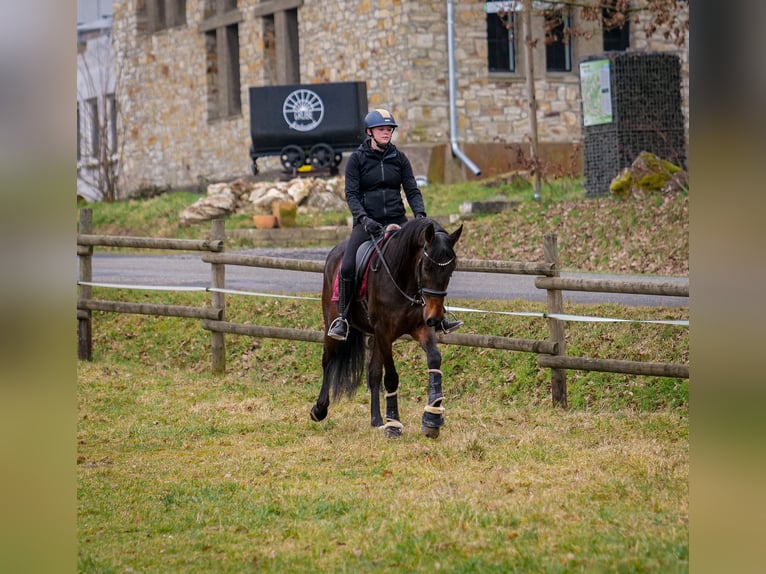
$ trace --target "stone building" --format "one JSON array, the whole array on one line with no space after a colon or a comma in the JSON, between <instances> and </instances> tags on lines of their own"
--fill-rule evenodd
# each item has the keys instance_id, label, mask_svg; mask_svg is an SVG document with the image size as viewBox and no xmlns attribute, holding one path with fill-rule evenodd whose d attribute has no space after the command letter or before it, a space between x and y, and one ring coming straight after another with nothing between
<instances>
[{"instance_id":1,"label":"stone building","mask_svg":"<svg viewBox=\"0 0 766 574\"><path fill-rule=\"evenodd\" d=\"M516 160L514 149L528 150L530 135L522 13L501 11L511 3L457 0L113 0L113 33L117 66L120 134L122 138L121 179L123 194L142 187L193 187L250 174L249 87L351 81L366 81L369 106L391 109L400 125L395 142L411 152L417 171L437 181L476 177L469 163L480 169L482 178L508 170ZM533 53L538 130L542 158L576 170L582 133L578 66L582 58L608 49L678 50L683 70L683 98L688 111L688 48L678 49L659 32L647 39L640 21L621 31L603 32L600 24L583 20L578 10L559 9L560 28L571 27L583 32L567 42L536 42ZM544 38L545 16L536 12L532 24L534 37ZM278 158L265 158L271 163L260 168L279 167ZM469 161L455 159L455 149Z\"/></svg>"}]
</instances>

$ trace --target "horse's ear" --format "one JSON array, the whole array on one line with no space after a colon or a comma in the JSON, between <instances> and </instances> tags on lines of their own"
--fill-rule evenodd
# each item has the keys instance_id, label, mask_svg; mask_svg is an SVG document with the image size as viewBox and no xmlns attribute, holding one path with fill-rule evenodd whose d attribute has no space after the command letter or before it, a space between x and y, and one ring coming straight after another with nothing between
<instances>
[{"instance_id":1,"label":"horse's ear","mask_svg":"<svg viewBox=\"0 0 766 574\"><path fill-rule=\"evenodd\" d=\"M424 239L426 244L429 244L433 239L435 235L435 231L433 223L429 222L429 223L425 228L423 232Z\"/></svg>"},{"instance_id":2,"label":"horse's ear","mask_svg":"<svg viewBox=\"0 0 766 574\"><path fill-rule=\"evenodd\" d=\"M450 241L453 246L456 244L462 233L463 229L463 224L461 224L460 227L451 234L450 235Z\"/></svg>"}]
</instances>

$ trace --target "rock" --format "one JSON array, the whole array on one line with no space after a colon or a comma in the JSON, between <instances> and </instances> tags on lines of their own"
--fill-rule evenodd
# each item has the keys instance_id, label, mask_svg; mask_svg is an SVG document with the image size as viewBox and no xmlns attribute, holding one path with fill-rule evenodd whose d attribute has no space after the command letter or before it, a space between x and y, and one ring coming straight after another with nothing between
<instances>
[{"instance_id":1,"label":"rock","mask_svg":"<svg viewBox=\"0 0 766 574\"><path fill-rule=\"evenodd\" d=\"M188 225L227 216L233 214L237 209L239 204L237 196L229 189L225 190L218 189L214 195L207 196L200 199L190 206L184 209L180 214L180 219L181 225Z\"/></svg>"},{"instance_id":2,"label":"rock","mask_svg":"<svg viewBox=\"0 0 766 574\"><path fill-rule=\"evenodd\" d=\"M290 184L286 191L292 200L296 205L300 205L312 192L312 181L305 179L296 179Z\"/></svg>"},{"instance_id":3,"label":"rock","mask_svg":"<svg viewBox=\"0 0 766 574\"><path fill-rule=\"evenodd\" d=\"M264 208L271 212L271 204L278 201L290 201L291 199L289 195L275 187L271 187L267 189L255 190L250 194L249 200L252 205L257 208Z\"/></svg>"},{"instance_id":4,"label":"rock","mask_svg":"<svg viewBox=\"0 0 766 574\"><path fill-rule=\"evenodd\" d=\"M345 177L336 176L327 179L299 177L288 181L266 182L253 182L243 178L228 182L214 183L207 186L207 195L182 211L180 217L182 226L242 212L253 214L276 214L275 210L281 203L289 203L297 207L296 213L331 211L347 211L345 199ZM283 216L281 226L287 225L289 217ZM288 223L295 225L294 219Z\"/></svg>"},{"instance_id":5,"label":"rock","mask_svg":"<svg viewBox=\"0 0 766 574\"><path fill-rule=\"evenodd\" d=\"M649 193L672 193L688 189L688 178L685 172L680 167L649 152L644 151L639 154L630 167L625 169L613 179L610 185L610 190L613 195L622 198L626 198L631 195L637 196Z\"/></svg>"},{"instance_id":6,"label":"rock","mask_svg":"<svg viewBox=\"0 0 766 574\"><path fill-rule=\"evenodd\" d=\"M312 211L318 212L331 211L341 211L347 208L347 204L333 192L323 191L322 192L311 195L305 204L305 207Z\"/></svg>"}]
</instances>

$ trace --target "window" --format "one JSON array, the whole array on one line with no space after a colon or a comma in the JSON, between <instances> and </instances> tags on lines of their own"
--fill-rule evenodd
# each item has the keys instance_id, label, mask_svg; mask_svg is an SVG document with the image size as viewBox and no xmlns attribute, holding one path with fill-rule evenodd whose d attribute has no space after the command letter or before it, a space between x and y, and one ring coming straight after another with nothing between
<instances>
[{"instance_id":1,"label":"window","mask_svg":"<svg viewBox=\"0 0 766 574\"><path fill-rule=\"evenodd\" d=\"M571 26L571 16L568 9L544 10L546 49L546 68L547 72L572 72L572 60L570 34Z\"/></svg>"},{"instance_id":2,"label":"window","mask_svg":"<svg viewBox=\"0 0 766 574\"><path fill-rule=\"evenodd\" d=\"M486 16L487 32L488 72L516 72L516 40L514 11L503 11L491 5L496 3L488 3Z\"/></svg>"},{"instance_id":3,"label":"window","mask_svg":"<svg viewBox=\"0 0 766 574\"><path fill-rule=\"evenodd\" d=\"M101 147L101 143L99 117L98 99L94 97L86 100L86 104L88 111L88 132L90 137L89 146L89 156L98 160Z\"/></svg>"},{"instance_id":4,"label":"window","mask_svg":"<svg viewBox=\"0 0 766 574\"><path fill-rule=\"evenodd\" d=\"M274 84L291 84L300 82L298 8L303 5L303 0L273 0L266 2L262 2L254 8L254 16L262 18L262 29L264 41L264 51L263 56L266 63L267 76L266 80Z\"/></svg>"},{"instance_id":5,"label":"window","mask_svg":"<svg viewBox=\"0 0 766 574\"><path fill-rule=\"evenodd\" d=\"M154 32L187 24L186 23L186 0L143 0L143 2L139 1L139 8L138 10L139 20L145 17L148 30Z\"/></svg>"},{"instance_id":6,"label":"window","mask_svg":"<svg viewBox=\"0 0 766 574\"><path fill-rule=\"evenodd\" d=\"M241 115L241 95L238 23L243 19L236 5L236 0L207 0L204 13L205 19L200 27L205 37L208 110L208 119L216 119Z\"/></svg>"},{"instance_id":7,"label":"window","mask_svg":"<svg viewBox=\"0 0 766 574\"><path fill-rule=\"evenodd\" d=\"M612 8L605 7L602 12L603 40L603 51L625 51L630 45L629 27L630 21L626 14ZM611 5L613 8L618 0L611 0Z\"/></svg>"}]
</instances>

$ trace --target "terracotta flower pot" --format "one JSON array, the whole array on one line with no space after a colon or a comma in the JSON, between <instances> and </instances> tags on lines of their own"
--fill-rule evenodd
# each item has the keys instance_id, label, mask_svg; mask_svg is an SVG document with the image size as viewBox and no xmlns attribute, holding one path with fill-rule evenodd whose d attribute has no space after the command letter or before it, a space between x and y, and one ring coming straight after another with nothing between
<instances>
[{"instance_id":1,"label":"terracotta flower pot","mask_svg":"<svg viewBox=\"0 0 766 574\"><path fill-rule=\"evenodd\" d=\"M253 218L256 228L261 229L271 229L277 227L277 218L273 215L254 215Z\"/></svg>"}]
</instances>

